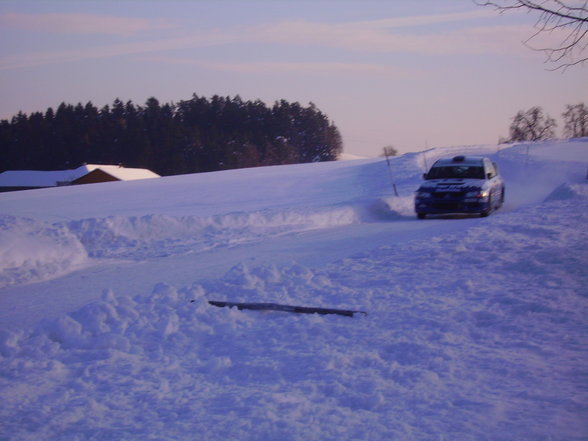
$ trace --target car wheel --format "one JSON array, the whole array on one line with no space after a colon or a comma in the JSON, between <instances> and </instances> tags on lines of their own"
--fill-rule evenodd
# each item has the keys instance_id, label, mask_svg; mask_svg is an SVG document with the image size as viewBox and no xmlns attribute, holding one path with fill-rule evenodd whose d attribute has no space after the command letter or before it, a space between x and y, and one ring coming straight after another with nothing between
<instances>
[{"instance_id":1,"label":"car wheel","mask_svg":"<svg viewBox=\"0 0 588 441\"><path fill-rule=\"evenodd\" d=\"M480 213L481 217L486 217L491 213L492 209L492 200L491 196L489 196L487 209L483 211Z\"/></svg>"}]
</instances>

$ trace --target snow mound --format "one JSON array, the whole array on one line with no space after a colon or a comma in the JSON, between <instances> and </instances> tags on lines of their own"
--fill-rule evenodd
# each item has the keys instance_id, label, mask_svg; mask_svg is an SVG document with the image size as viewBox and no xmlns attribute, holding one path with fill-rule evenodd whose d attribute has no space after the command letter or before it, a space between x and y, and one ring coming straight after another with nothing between
<instances>
[{"instance_id":1,"label":"snow mound","mask_svg":"<svg viewBox=\"0 0 588 441\"><path fill-rule=\"evenodd\" d=\"M244 212L201 217L197 216L179 216L151 215L136 217L113 216L101 219L86 219L69 222L68 227L79 239L86 249L89 256L95 258L125 258L140 259L190 252L198 252L213 248L232 246L277 236L288 233L350 224L359 222L359 210L351 206L343 206L312 210L295 210Z\"/></svg>"},{"instance_id":2,"label":"snow mound","mask_svg":"<svg viewBox=\"0 0 588 441\"><path fill-rule=\"evenodd\" d=\"M0 288L11 285L59 276L87 262L87 254L82 244L66 227L58 225L51 225L44 222L25 218L3 215L0 219Z\"/></svg>"},{"instance_id":3,"label":"snow mound","mask_svg":"<svg viewBox=\"0 0 588 441\"><path fill-rule=\"evenodd\" d=\"M564 183L555 189L546 199L546 201L556 201L572 199L588 199L588 184L576 184Z\"/></svg>"},{"instance_id":4,"label":"snow mound","mask_svg":"<svg viewBox=\"0 0 588 441\"><path fill-rule=\"evenodd\" d=\"M329 227L347 225L360 222L361 211L360 207L342 206L310 210L292 210L232 213L205 217L152 215L140 216L116 216L88 219L52 224L25 218L6 216L0 217L0 288L12 285L41 281L64 275L86 265L98 262L92 259L118 258L138 261L150 258L165 257L170 255L201 252L215 248L229 247L291 233Z\"/></svg>"},{"instance_id":5,"label":"snow mound","mask_svg":"<svg viewBox=\"0 0 588 441\"><path fill-rule=\"evenodd\" d=\"M244 288L249 297L263 298L272 288L279 287L282 293L274 298L289 299L288 287L310 292L324 289L329 285L324 277L294 264L286 269L237 267L216 285L216 291L197 285L180 289L164 283L157 284L150 293L132 298L106 290L100 300L55 320L44 322L31 333L3 333L0 337L0 387L8 401L0 410L0 417L4 423L0 435L9 434L23 440L52 439L58 432L60 439L142 439L189 440L197 433L201 439L291 439L292 429L305 439L332 439L337 433L336 425L318 427L305 423L316 414L322 420L335 422L340 416L330 413L333 402L341 403L342 416L380 407L384 401L374 384L349 386L339 377L349 362L339 341L334 347L329 344L363 321L344 317L251 312L210 306L207 299L231 295ZM7 418L24 399L30 404L20 407L18 419ZM297 415L302 421L291 422L284 414ZM308 332L313 332L317 338L308 340ZM28 381L35 386L23 387ZM315 298L311 305L320 304Z\"/></svg>"}]
</instances>

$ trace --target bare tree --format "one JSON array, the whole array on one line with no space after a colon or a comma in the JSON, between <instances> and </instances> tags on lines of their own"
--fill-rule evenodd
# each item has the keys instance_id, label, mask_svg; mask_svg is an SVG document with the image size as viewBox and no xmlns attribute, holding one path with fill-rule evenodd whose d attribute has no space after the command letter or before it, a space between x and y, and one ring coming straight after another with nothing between
<instances>
[{"instance_id":1,"label":"bare tree","mask_svg":"<svg viewBox=\"0 0 588 441\"><path fill-rule=\"evenodd\" d=\"M522 10L538 14L537 20L534 27L535 31L524 43L533 50L542 51L546 54L546 62L553 63L557 66L551 70L564 69L576 65L585 63L588 59L584 51L588 46L588 0L473 0L477 4L483 6L493 6L501 13L511 10ZM541 34L557 34L561 35L560 41L552 47L537 47L533 44Z\"/></svg>"},{"instance_id":2,"label":"bare tree","mask_svg":"<svg viewBox=\"0 0 588 441\"><path fill-rule=\"evenodd\" d=\"M562 115L565 123L564 130L564 136L571 138L576 138L588 136L588 107L583 103L573 105L567 105L566 110Z\"/></svg>"},{"instance_id":3,"label":"bare tree","mask_svg":"<svg viewBox=\"0 0 588 441\"><path fill-rule=\"evenodd\" d=\"M394 146L390 145L383 147L383 152L381 156L389 157L393 156L397 156L398 152L396 148Z\"/></svg>"},{"instance_id":4,"label":"bare tree","mask_svg":"<svg viewBox=\"0 0 588 441\"><path fill-rule=\"evenodd\" d=\"M542 107L533 107L526 111L519 111L515 116L510 127L510 138L506 141L510 142L527 141L536 141L553 138L555 134L554 130L557 124L554 119L543 113Z\"/></svg>"}]
</instances>

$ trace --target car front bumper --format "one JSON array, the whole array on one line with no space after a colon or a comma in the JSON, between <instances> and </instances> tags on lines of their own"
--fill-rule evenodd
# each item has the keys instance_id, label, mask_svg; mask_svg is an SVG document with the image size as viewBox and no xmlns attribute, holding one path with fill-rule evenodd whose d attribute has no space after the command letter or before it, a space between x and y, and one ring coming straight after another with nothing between
<instances>
[{"instance_id":1,"label":"car front bumper","mask_svg":"<svg viewBox=\"0 0 588 441\"><path fill-rule=\"evenodd\" d=\"M437 199L433 198L421 199L415 199L415 212L418 214L439 214L462 213L481 213L489 211L489 201L486 199L481 200L469 199L451 200L447 199Z\"/></svg>"}]
</instances>

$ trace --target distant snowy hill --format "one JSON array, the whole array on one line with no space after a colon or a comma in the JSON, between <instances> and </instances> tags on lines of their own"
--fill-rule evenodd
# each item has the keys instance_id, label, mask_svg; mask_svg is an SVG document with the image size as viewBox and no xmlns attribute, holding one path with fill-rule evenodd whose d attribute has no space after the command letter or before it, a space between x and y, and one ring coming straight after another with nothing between
<instances>
[{"instance_id":1,"label":"distant snowy hill","mask_svg":"<svg viewBox=\"0 0 588 441\"><path fill-rule=\"evenodd\" d=\"M347 153L342 153L338 156L338 160L351 160L364 159L368 159L364 156Z\"/></svg>"},{"instance_id":2,"label":"distant snowy hill","mask_svg":"<svg viewBox=\"0 0 588 441\"><path fill-rule=\"evenodd\" d=\"M384 158L259 168L0 194L0 440L359 440L578 441L588 439L588 350L586 344L588 302L588 139L510 145L439 148L392 158L389 170ZM447 216L417 221L411 202L423 172L438 158L458 154L488 155L498 164L506 181L506 204L488 217ZM368 316L353 317L246 311L210 306L208 300L270 303L363 310Z\"/></svg>"}]
</instances>

